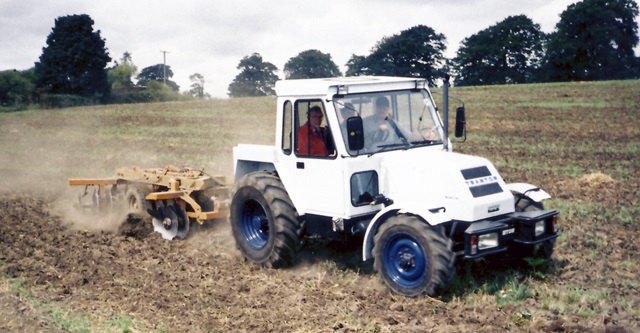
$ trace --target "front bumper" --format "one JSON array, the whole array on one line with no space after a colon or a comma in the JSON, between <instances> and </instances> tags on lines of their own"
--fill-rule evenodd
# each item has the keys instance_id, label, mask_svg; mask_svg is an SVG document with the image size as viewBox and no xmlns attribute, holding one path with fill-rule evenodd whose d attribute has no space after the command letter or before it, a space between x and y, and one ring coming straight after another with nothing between
<instances>
[{"instance_id":1,"label":"front bumper","mask_svg":"<svg viewBox=\"0 0 640 333\"><path fill-rule=\"evenodd\" d=\"M521 245L524 246L534 246L558 237L557 225L558 211L554 210L539 210L541 211L518 212L512 213L496 220L490 220L474 222L464 231L464 258L473 260L490 255L497 254L508 251L510 247Z\"/></svg>"}]
</instances>

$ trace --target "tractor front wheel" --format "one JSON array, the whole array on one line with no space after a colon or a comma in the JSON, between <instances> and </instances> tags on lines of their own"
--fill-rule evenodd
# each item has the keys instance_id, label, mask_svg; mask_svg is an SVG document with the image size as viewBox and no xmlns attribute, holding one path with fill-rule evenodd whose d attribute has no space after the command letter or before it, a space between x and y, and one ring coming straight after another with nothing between
<instances>
[{"instance_id":1,"label":"tractor front wheel","mask_svg":"<svg viewBox=\"0 0 640 333\"><path fill-rule=\"evenodd\" d=\"M378 271L384 283L393 291L403 295L412 297L424 295L435 296L444 291L449 287L455 273L454 263L456 255L451 251L452 243L445 235L421 221L417 217L409 215L397 215L392 217L379 228L374 239L373 255L374 259L374 269Z\"/></svg>"},{"instance_id":2,"label":"tractor front wheel","mask_svg":"<svg viewBox=\"0 0 640 333\"><path fill-rule=\"evenodd\" d=\"M239 249L246 259L262 266L275 268L291 266L294 260L301 241L304 228L289 196L279 178L271 173L263 172L255 172L244 176L235 184L231 194L230 219L234 238Z\"/></svg>"}]
</instances>

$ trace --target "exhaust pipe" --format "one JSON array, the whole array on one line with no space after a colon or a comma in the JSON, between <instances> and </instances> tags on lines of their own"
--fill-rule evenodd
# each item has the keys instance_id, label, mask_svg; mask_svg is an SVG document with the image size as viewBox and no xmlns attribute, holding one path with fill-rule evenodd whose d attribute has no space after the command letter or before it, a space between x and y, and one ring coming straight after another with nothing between
<instances>
[{"instance_id":1,"label":"exhaust pipe","mask_svg":"<svg viewBox=\"0 0 640 333\"><path fill-rule=\"evenodd\" d=\"M448 128L449 110L448 99L449 101L448 92L450 75L446 74L443 79L443 118L444 116L443 123L444 128L443 131L443 150L448 152L449 148L449 139Z\"/></svg>"}]
</instances>

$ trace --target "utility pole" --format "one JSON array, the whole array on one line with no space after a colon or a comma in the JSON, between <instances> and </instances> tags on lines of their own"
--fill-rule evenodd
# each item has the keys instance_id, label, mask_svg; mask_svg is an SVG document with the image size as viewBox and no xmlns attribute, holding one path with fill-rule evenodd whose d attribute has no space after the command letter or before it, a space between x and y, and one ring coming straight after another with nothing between
<instances>
[{"instance_id":1,"label":"utility pole","mask_svg":"<svg viewBox=\"0 0 640 333\"><path fill-rule=\"evenodd\" d=\"M164 62L163 69L164 70L163 77L163 81L165 86L167 85L167 81L166 64L166 54L170 52L168 51L161 51L163 50L159 51L163 53Z\"/></svg>"}]
</instances>

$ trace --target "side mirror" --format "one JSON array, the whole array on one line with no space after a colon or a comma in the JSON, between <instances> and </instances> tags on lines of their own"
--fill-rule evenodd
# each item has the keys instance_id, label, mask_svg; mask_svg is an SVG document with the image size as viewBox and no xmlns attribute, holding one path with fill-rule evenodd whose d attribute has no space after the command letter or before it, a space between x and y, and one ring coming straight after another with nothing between
<instances>
[{"instance_id":1,"label":"side mirror","mask_svg":"<svg viewBox=\"0 0 640 333\"><path fill-rule=\"evenodd\" d=\"M348 144L349 150L359 150L363 149L364 145L364 139L363 122L361 117L355 116L356 117L351 117L347 119L346 123Z\"/></svg>"},{"instance_id":2,"label":"side mirror","mask_svg":"<svg viewBox=\"0 0 640 333\"><path fill-rule=\"evenodd\" d=\"M456 108L456 114L455 133L455 137L462 137L464 133L466 124L465 115L465 111L464 106L463 106Z\"/></svg>"}]
</instances>

